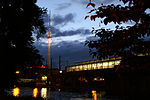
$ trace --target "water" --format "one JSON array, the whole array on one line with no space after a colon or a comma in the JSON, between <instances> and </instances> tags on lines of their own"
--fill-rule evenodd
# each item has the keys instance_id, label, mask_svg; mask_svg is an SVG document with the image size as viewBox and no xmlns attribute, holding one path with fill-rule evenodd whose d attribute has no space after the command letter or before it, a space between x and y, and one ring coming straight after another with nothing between
<instances>
[{"instance_id":1,"label":"water","mask_svg":"<svg viewBox=\"0 0 150 100\"><path fill-rule=\"evenodd\" d=\"M49 88L31 88L25 87L21 88L15 87L17 88L14 88L8 91L8 94L13 96L16 97L22 97L33 96L31 97L36 98L40 97L44 99L42 100L114 100L116 99L111 99L105 98L105 92L101 91L91 90L93 91L76 92L73 92L63 91L60 89L56 89L58 90L53 91Z\"/></svg>"}]
</instances>

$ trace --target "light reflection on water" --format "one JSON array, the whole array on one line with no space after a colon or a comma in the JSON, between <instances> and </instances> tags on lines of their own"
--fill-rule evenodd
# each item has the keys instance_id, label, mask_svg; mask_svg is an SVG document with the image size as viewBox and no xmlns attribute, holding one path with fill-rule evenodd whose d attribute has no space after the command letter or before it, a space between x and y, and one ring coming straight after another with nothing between
<instances>
[{"instance_id":1,"label":"light reflection on water","mask_svg":"<svg viewBox=\"0 0 150 100\"><path fill-rule=\"evenodd\" d=\"M98 92L94 90L85 92L86 93L78 93L66 92L60 91L60 89L57 90L59 91L50 91L50 88L17 88L19 87L15 88L12 91L12 95L16 97L29 96L31 96L35 98L40 97L41 97L45 100L105 100L107 99L102 99L103 94L102 92Z\"/></svg>"},{"instance_id":2,"label":"light reflection on water","mask_svg":"<svg viewBox=\"0 0 150 100\"><path fill-rule=\"evenodd\" d=\"M13 96L18 97L20 93L20 89L17 87L15 88L14 88L12 92L13 94Z\"/></svg>"},{"instance_id":3,"label":"light reflection on water","mask_svg":"<svg viewBox=\"0 0 150 100\"><path fill-rule=\"evenodd\" d=\"M95 90L92 90L92 94L93 100L97 100L97 95Z\"/></svg>"},{"instance_id":4,"label":"light reflection on water","mask_svg":"<svg viewBox=\"0 0 150 100\"><path fill-rule=\"evenodd\" d=\"M41 91L41 97L45 99L48 97L47 94L47 88L42 88Z\"/></svg>"},{"instance_id":5,"label":"light reflection on water","mask_svg":"<svg viewBox=\"0 0 150 100\"><path fill-rule=\"evenodd\" d=\"M36 98L38 94L38 88L34 88L33 91L33 97Z\"/></svg>"}]
</instances>

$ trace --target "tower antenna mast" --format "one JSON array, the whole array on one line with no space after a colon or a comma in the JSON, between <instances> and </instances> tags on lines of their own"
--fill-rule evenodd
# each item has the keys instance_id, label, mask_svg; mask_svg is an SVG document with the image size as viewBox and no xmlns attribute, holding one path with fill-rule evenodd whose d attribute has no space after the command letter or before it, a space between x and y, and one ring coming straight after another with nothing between
<instances>
[{"instance_id":1,"label":"tower antenna mast","mask_svg":"<svg viewBox=\"0 0 150 100\"><path fill-rule=\"evenodd\" d=\"M50 28L51 22L51 12L50 10L49 17L49 28L47 40L48 42L48 58L47 65L48 69L51 69L50 60L50 45L52 41L51 32L51 26Z\"/></svg>"}]
</instances>

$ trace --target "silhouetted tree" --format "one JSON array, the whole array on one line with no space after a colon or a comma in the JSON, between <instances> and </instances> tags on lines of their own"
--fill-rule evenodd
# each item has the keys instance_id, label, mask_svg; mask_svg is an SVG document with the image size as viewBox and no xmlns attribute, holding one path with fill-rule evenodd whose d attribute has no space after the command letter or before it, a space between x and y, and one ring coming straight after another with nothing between
<instances>
[{"instance_id":1,"label":"silhouetted tree","mask_svg":"<svg viewBox=\"0 0 150 100\"><path fill-rule=\"evenodd\" d=\"M37 0L0 0L0 58L1 56L0 64L0 68L1 78L5 84L5 85L9 85L7 83L11 80L11 76L13 75L16 66L27 66L38 65L42 64L42 56L38 54L39 51L35 48L33 44L34 42L34 36L32 35L36 35L37 38L41 37L42 35L46 33L46 31L43 20L42 15L46 13L46 9L38 7L36 4ZM10 83L13 82L12 80Z\"/></svg>"},{"instance_id":2,"label":"silhouetted tree","mask_svg":"<svg viewBox=\"0 0 150 100\"><path fill-rule=\"evenodd\" d=\"M150 35L150 14L147 14L148 10L150 7L148 0L117 0L124 3L126 5L117 5L113 4L109 5L105 5L101 4L97 9L96 6L91 0L89 0L89 5L88 3L87 7L92 6L93 10L92 8L90 12L89 11L89 15L85 17L85 19L90 18L90 20L95 21L95 19L100 18L100 23L104 23L106 25L111 22L115 23L113 24L118 24L115 30L110 29L106 29L102 28L96 29L93 28L92 33L94 33L97 38L98 36L98 39L96 40L92 40L88 41L87 40L85 44L88 45L88 46L90 50L90 54L94 56L94 57L98 57L99 59L113 57L121 56L124 57L134 55L135 53L150 52L150 48L147 46L147 48L144 47L144 39L142 38L149 37ZM135 24L126 27L121 24L126 23L130 21L135 22Z\"/></svg>"}]
</instances>

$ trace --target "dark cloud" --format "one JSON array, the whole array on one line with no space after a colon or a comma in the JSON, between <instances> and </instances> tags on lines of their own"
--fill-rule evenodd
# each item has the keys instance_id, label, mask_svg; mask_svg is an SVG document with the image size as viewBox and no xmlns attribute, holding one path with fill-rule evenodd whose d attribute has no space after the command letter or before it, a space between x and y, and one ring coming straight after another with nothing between
<instances>
[{"instance_id":1,"label":"dark cloud","mask_svg":"<svg viewBox=\"0 0 150 100\"><path fill-rule=\"evenodd\" d=\"M52 67L54 68L58 68L58 61L60 55L62 59L61 60L62 69L65 69L65 66L70 65L72 65L76 63L76 62L87 61L92 59L92 58L89 54L89 50L87 46L84 46L84 43L78 43L74 41L74 42L69 43L67 42L62 42L59 44L51 47L51 57L53 58ZM36 43L35 46L39 49L41 56L42 54L45 59L45 63L47 58L48 47L46 46L41 46L40 44Z\"/></svg>"},{"instance_id":2,"label":"dark cloud","mask_svg":"<svg viewBox=\"0 0 150 100\"><path fill-rule=\"evenodd\" d=\"M64 17L60 15L54 15L52 19L54 26L59 25L63 26L70 22L74 22L74 18L75 16L71 13L68 14L64 16Z\"/></svg>"},{"instance_id":3,"label":"dark cloud","mask_svg":"<svg viewBox=\"0 0 150 100\"><path fill-rule=\"evenodd\" d=\"M55 45L51 45L51 56L53 59L53 68L58 68L58 59L60 55L62 59L62 64L64 70L66 65L72 65L76 63L77 62L85 61L93 59L92 58L89 54L89 48L86 46L84 46L84 42L80 42L76 40L77 41L72 41L68 42L66 41L62 41ZM85 29L80 29L68 31L61 32L60 30L55 28L56 27L52 27L52 33L55 33L52 35L56 35L52 37L55 37L53 38L58 37L65 36L69 36L77 34L80 34L81 37L87 35L87 34L91 34L90 31L91 30ZM45 63L47 59L48 46L47 46L48 44L44 42L35 42L35 45L37 49L39 49L41 55L45 58ZM89 39L88 37L87 39Z\"/></svg>"},{"instance_id":4,"label":"dark cloud","mask_svg":"<svg viewBox=\"0 0 150 100\"><path fill-rule=\"evenodd\" d=\"M51 29L52 37L67 36L69 36L77 34L85 35L86 34L91 34L90 30L88 29L84 29L80 28L82 29L70 30L64 31L60 31L60 29L56 28L56 25L65 25L70 22L74 22L74 16L71 12L70 14L68 14L63 17L59 15L54 15L53 20L52 18L53 26L52 24ZM48 23L49 19L48 21L48 15L46 14L44 15L43 16L45 24L46 28L47 26L47 32L48 30ZM44 36L47 37L47 35Z\"/></svg>"},{"instance_id":5,"label":"dark cloud","mask_svg":"<svg viewBox=\"0 0 150 100\"><path fill-rule=\"evenodd\" d=\"M61 30L55 27L56 26L51 26L51 29L52 37L67 36L75 35L78 34L82 35L91 34L91 31L88 29L82 29L82 28L74 30L60 31ZM47 37L47 33L46 35L43 37ZM48 30L48 25L47 28Z\"/></svg>"},{"instance_id":6,"label":"dark cloud","mask_svg":"<svg viewBox=\"0 0 150 100\"><path fill-rule=\"evenodd\" d=\"M62 3L64 4L59 4L57 8L55 9L58 10L62 10L67 8L71 6L71 3Z\"/></svg>"},{"instance_id":7,"label":"dark cloud","mask_svg":"<svg viewBox=\"0 0 150 100\"><path fill-rule=\"evenodd\" d=\"M59 25L63 26L68 24L66 23L73 22L74 22L74 19L75 15L71 13L68 14L64 16L58 15L54 15L51 20L53 24L53 26ZM49 20L49 15L47 13L42 16L45 24L47 27Z\"/></svg>"},{"instance_id":8,"label":"dark cloud","mask_svg":"<svg viewBox=\"0 0 150 100\"><path fill-rule=\"evenodd\" d=\"M90 34L91 34L90 31L91 30L85 29L84 29L70 30L61 32L60 30L54 27L52 27L52 33L55 33L54 37L55 35L55 37L64 36L69 36L79 34L83 35Z\"/></svg>"}]
</instances>

